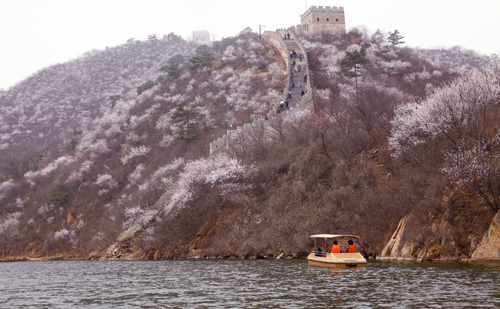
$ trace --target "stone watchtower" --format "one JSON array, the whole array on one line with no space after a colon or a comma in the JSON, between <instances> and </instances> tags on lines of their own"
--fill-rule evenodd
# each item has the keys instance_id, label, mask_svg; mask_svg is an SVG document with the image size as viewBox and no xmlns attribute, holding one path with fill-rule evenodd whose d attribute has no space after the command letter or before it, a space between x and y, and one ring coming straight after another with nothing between
<instances>
[{"instance_id":1,"label":"stone watchtower","mask_svg":"<svg viewBox=\"0 0 500 309\"><path fill-rule=\"evenodd\" d=\"M304 31L311 32L317 32L330 31L335 33L344 34L346 33L344 11L344 7L316 6L312 6L304 12L301 16L301 27Z\"/></svg>"},{"instance_id":2,"label":"stone watchtower","mask_svg":"<svg viewBox=\"0 0 500 309\"><path fill-rule=\"evenodd\" d=\"M197 43L198 44L202 44L211 45L210 36L208 31L206 30L200 30L196 31L193 31L193 42Z\"/></svg>"}]
</instances>

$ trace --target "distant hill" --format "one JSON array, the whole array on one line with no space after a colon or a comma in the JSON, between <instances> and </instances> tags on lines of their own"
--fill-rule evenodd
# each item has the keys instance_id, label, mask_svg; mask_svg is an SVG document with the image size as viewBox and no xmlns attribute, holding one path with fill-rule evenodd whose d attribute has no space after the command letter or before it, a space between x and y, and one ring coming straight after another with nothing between
<instances>
[{"instance_id":1,"label":"distant hill","mask_svg":"<svg viewBox=\"0 0 500 309\"><path fill-rule=\"evenodd\" d=\"M137 88L149 80L156 82L167 73L159 71L172 57L189 58L194 52L195 46L172 33L160 39L153 36L147 41L130 40L125 44L100 50L89 51L77 59L45 68L0 94L0 155L3 166L10 159L16 161L24 157L28 159L35 154L54 147L63 148L73 138L79 139L79 135L90 122L100 117L119 100L133 100L137 95Z\"/></svg>"}]
</instances>

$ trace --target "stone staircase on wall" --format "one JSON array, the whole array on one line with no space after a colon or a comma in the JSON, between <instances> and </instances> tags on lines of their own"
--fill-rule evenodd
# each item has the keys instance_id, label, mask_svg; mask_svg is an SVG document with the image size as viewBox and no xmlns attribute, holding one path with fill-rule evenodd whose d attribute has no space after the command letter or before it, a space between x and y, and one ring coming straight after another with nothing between
<instances>
[{"instance_id":1,"label":"stone staircase on wall","mask_svg":"<svg viewBox=\"0 0 500 309\"><path fill-rule=\"evenodd\" d=\"M284 40L282 36L283 32L273 32L267 31L263 34L266 38L279 44L280 48L280 52L286 64L287 70L286 80L282 96L282 100L287 100L289 90L293 93L289 105L290 112L303 109L312 104L312 92L311 81L308 63L307 53L298 39L297 40L293 34L290 39ZM255 120L251 123L247 123L238 127L234 130L228 129L226 134L214 141L210 145L210 155L219 150L228 148L231 140L237 140L239 137L252 131L253 128L260 127L267 127L269 122L266 120L270 120L279 115L277 111L279 108L279 102L275 102L271 109L265 117L261 117ZM295 60L297 65L300 64L302 68L300 72L294 78L295 84L295 88L290 88L290 78L291 64L294 59L290 59L290 52L293 50L304 55L302 62L300 62L298 56ZM303 78L304 74L308 75L307 81L305 84ZM302 88L298 88L299 80L302 80ZM303 89L306 93L302 98L300 94Z\"/></svg>"},{"instance_id":2,"label":"stone staircase on wall","mask_svg":"<svg viewBox=\"0 0 500 309\"><path fill-rule=\"evenodd\" d=\"M306 108L312 101L312 95L309 70L307 59L307 53L298 40L293 37L290 39L284 40L279 33L269 32L265 32L265 36L270 40L274 40L279 45L279 49L287 67L287 76L282 96L283 100L287 100L289 89L292 93L292 97L289 101L289 113ZM173 194L177 192L178 187L176 184L169 187L166 191L151 208L147 209L132 225L121 233L115 242L108 247L104 254L103 259L118 259L123 258L132 253L132 243L135 237L150 224L155 217L159 214L170 201ZM249 132L256 126L267 126L270 120L279 115L277 111L279 107L279 102L276 102L266 116L258 119L251 123L245 124L235 130L228 131L223 137L218 139L210 144L210 156L216 151L222 149L227 148L229 140L235 139ZM300 64L302 68L301 72L294 77L296 88L290 88L290 65L294 59L290 59L290 52L294 50L305 55L301 63L298 57L295 59L296 64ZM304 73L308 76L306 84L303 82L302 88L298 87L298 81L303 79ZM307 93L303 96L299 95L303 89Z\"/></svg>"}]
</instances>

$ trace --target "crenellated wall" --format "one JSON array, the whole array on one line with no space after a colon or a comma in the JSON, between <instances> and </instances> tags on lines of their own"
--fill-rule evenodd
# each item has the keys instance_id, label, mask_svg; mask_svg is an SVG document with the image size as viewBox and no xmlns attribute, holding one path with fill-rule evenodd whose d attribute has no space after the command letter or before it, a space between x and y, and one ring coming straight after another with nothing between
<instances>
[{"instance_id":1,"label":"crenellated wall","mask_svg":"<svg viewBox=\"0 0 500 309\"><path fill-rule=\"evenodd\" d=\"M209 32L206 30L194 30L192 36L193 34L193 42L199 44L206 44L211 45L211 42Z\"/></svg>"},{"instance_id":2,"label":"crenellated wall","mask_svg":"<svg viewBox=\"0 0 500 309\"><path fill-rule=\"evenodd\" d=\"M313 32L332 31L336 33L345 34L346 32L344 9L343 7L327 6L311 6L306 12L301 15L301 23L300 28L304 31Z\"/></svg>"}]
</instances>

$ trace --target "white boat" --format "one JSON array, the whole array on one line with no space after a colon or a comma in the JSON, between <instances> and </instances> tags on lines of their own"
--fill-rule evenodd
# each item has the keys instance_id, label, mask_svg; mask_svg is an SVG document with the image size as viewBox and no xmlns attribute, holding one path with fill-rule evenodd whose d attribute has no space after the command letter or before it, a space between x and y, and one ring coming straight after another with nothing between
<instances>
[{"instance_id":1,"label":"white boat","mask_svg":"<svg viewBox=\"0 0 500 309\"><path fill-rule=\"evenodd\" d=\"M309 254L307 259L310 266L331 267L365 267L367 262L365 258L356 250L356 246L354 242L360 236L350 235L317 234L309 236L315 240L315 251ZM317 240L319 239L323 239L325 249L318 247ZM329 245L329 239L334 244Z\"/></svg>"}]
</instances>

